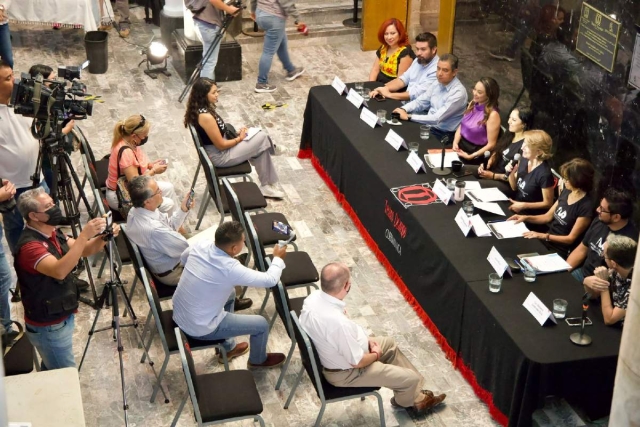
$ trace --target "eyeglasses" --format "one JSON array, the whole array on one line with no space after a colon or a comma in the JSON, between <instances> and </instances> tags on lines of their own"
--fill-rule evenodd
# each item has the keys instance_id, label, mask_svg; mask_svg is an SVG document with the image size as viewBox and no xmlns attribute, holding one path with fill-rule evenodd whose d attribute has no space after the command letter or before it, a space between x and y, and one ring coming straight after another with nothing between
<instances>
[{"instance_id":1,"label":"eyeglasses","mask_svg":"<svg viewBox=\"0 0 640 427\"><path fill-rule=\"evenodd\" d=\"M614 214L610 211L606 211L600 204L598 208L598 209L600 213L607 213L611 215L612 214Z\"/></svg>"},{"instance_id":2,"label":"eyeglasses","mask_svg":"<svg viewBox=\"0 0 640 427\"><path fill-rule=\"evenodd\" d=\"M136 130L137 130L144 127L146 123L146 121L145 117L141 114L140 113L141 120L137 126L132 130L131 134L134 134Z\"/></svg>"},{"instance_id":3,"label":"eyeglasses","mask_svg":"<svg viewBox=\"0 0 640 427\"><path fill-rule=\"evenodd\" d=\"M159 187L158 190L150 196L147 200L148 200L154 197L159 194L162 194L162 191Z\"/></svg>"}]
</instances>

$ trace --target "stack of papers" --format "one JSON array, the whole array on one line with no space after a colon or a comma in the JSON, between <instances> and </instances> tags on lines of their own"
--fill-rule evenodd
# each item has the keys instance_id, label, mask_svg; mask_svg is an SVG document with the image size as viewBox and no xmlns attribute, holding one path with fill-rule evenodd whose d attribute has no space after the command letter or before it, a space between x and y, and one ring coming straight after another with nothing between
<instances>
[{"instance_id":1,"label":"stack of papers","mask_svg":"<svg viewBox=\"0 0 640 427\"><path fill-rule=\"evenodd\" d=\"M551 254L520 258L522 259L520 260L529 267L534 269L539 274L543 274L569 270L571 267L561 256L556 253Z\"/></svg>"},{"instance_id":2,"label":"stack of papers","mask_svg":"<svg viewBox=\"0 0 640 427\"><path fill-rule=\"evenodd\" d=\"M485 189L465 191L465 194L474 202L486 202L509 201L508 197L497 188L483 188Z\"/></svg>"},{"instance_id":3,"label":"stack of papers","mask_svg":"<svg viewBox=\"0 0 640 427\"><path fill-rule=\"evenodd\" d=\"M440 167L442 160L442 149L432 149L427 151L429 152L424 155L425 163L431 168ZM457 153L451 149L447 149L445 152L444 167L452 167L452 161L460 160Z\"/></svg>"},{"instance_id":4,"label":"stack of papers","mask_svg":"<svg viewBox=\"0 0 640 427\"><path fill-rule=\"evenodd\" d=\"M524 233L530 231L523 222L517 223L514 221L501 221L497 222L493 222L488 224L488 226L496 237L499 239L513 238L518 237L522 237Z\"/></svg>"},{"instance_id":5,"label":"stack of papers","mask_svg":"<svg viewBox=\"0 0 640 427\"><path fill-rule=\"evenodd\" d=\"M472 201L474 207L482 210L488 212L498 215L505 216L504 212L499 205L499 204L491 202L480 202Z\"/></svg>"}]
</instances>

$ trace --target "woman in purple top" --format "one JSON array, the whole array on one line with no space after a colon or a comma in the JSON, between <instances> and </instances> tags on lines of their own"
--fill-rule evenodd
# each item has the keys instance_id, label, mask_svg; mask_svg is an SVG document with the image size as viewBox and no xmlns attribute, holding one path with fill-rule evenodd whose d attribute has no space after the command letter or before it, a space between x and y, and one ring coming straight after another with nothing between
<instances>
[{"instance_id":1,"label":"woman in purple top","mask_svg":"<svg viewBox=\"0 0 640 427\"><path fill-rule=\"evenodd\" d=\"M498 84L493 78L483 77L476 84L473 90L473 100L469 104L454 137L453 148L465 164L481 164L485 159L485 152L490 152L495 148L500 130L500 118L498 110L498 101L500 90Z\"/></svg>"}]
</instances>

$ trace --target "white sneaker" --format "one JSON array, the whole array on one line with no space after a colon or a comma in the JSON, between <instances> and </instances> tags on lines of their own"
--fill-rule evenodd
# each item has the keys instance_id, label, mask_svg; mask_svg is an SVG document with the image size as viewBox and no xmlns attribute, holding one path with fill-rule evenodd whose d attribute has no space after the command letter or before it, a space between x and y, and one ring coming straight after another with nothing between
<instances>
[{"instance_id":1,"label":"white sneaker","mask_svg":"<svg viewBox=\"0 0 640 427\"><path fill-rule=\"evenodd\" d=\"M275 188L275 186L271 185L264 185L260 187L260 189L265 198L271 198L280 199L284 198L285 194L281 191Z\"/></svg>"}]
</instances>

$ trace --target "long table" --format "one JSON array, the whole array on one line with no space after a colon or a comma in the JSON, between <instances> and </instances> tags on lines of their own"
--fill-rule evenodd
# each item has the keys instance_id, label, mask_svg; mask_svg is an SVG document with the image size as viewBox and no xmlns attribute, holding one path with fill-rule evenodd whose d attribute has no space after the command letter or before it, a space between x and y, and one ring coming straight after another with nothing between
<instances>
[{"instance_id":1,"label":"long table","mask_svg":"<svg viewBox=\"0 0 640 427\"><path fill-rule=\"evenodd\" d=\"M405 208L393 195L389 189L416 184L433 183L437 176L430 170L416 174L406 162L407 150L396 152L384 139L391 128L407 141L420 141L419 156L442 145L434 136L426 141L419 140L419 125L407 121L400 126L383 125L373 129L359 119L360 111L330 86L318 86L310 90L304 117L299 157L312 159L315 168L332 190L388 273L436 339L447 356L471 384L478 395L487 403L494 418L503 425L530 426L532 414L547 395L558 395L584 408L589 416L596 418L606 415L610 408L621 330L604 325L599 307L590 307L589 314L594 323L586 331L594 339L590 347L578 347L570 342L569 335L577 330L560 321L557 326L541 327L522 305L528 294L533 291L549 308L556 297L569 301L567 317L580 316L582 288L567 272L540 276L534 284L525 283L521 275L505 279L500 294L489 293L487 277L493 270L486 257L493 246L504 256L535 252L543 254L549 252L539 240L464 237L453 219L461 205L436 203ZM369 100L370 110L384 109L389 113L400 104L391 100L381 102ZM494 181L482 181L483 187L502 185ZM481 213L484 220L497 219L496 215ZM430 198L427 191L417 197ZM508 213L506 203L501 207Z\"/></svg>"}]
</instances>

